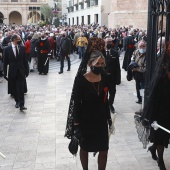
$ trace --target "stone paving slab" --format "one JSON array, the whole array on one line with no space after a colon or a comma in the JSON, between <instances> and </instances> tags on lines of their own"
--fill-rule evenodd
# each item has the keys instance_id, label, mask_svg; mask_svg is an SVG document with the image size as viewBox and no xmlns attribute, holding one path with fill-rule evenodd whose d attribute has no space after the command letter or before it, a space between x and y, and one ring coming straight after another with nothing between
<instances>
[{"instance_id":1,"label":"stone paving slab","mask_svg":"<svg viewBox=\"0 0 170 170\"><path fill-rule=\"evenodd\" d=\"M7 85L5 79L0 85L0 152L6 155L6 159L0 158L0 170L82 170L79 156L74 157L69 153L68 148L69 140L64 137L69 102L75 75L80 61L74 53L73 60L73 64L70 72L65 71L63 74L59 75L59 63L54 60L50 62L50 70L48 76L40 75L39 76L37 71L31 73L27 79L28 87L28 92L25 96L27 111L21 112L15 108L15 102L7 93L6 89ZM128 82L126 79L126 72L122 71L122 81L121 85L117 86L117 92L114 105L117 113L115 125L116 129L115 135L111 135L110 142L110 147L108 157L107 170L158 170L157 163L151 159L151 155L142 146L138 139L134 123L134 112L140 109L141 105L135 104L136 97L134 96L135 88L135 81ZM95 158L91 152L89 155L89 170L97 170L97 154ZM165 151L165 163L168 170L170 170L170 153L167 148ZM122 64L122 56L120 59Z\"/></svg>"}]
</instances>

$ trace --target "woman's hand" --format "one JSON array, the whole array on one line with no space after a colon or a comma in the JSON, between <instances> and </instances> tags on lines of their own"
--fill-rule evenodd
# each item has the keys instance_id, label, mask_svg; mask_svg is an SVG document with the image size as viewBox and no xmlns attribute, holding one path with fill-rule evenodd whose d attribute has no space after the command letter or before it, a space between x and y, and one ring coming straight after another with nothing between
<instances>
[{"instance_id":1,"label":"woman's hand","mask_svg":"<svg viewBox=\"0 0 170 170\"><path fill-rule=\"evenodd\" d=\"M79 141L81 138L81 130L79 126L79 124L74 124L74 135Z\"/></svg>"},{"instance_id":2,"label":"woman's hand","mask_svg":"<svg viewBox=\"0 0 170 170\"><path fill-rule=\"evenodd\" d=\"M133 68L132 71L137 71L137 68Z\"/></svg>"}]
</instances>

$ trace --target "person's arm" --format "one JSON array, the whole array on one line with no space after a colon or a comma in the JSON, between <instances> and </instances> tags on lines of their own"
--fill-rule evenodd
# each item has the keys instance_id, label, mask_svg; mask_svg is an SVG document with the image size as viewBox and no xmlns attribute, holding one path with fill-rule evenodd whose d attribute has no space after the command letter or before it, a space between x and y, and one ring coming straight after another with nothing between
<instances>
[{"instance_id":1,"label":"person's arm","mask_svg":"<svg viewBox=\"0 0 170 170\"><path fill-rule=\"evenodd\" d=\"M121 71L120 66L119 55L117 51L116 56L116 85L119 85L121 82Z\"/></svg>"},{"instance_id":2,"label":"person's arm","mask_svg":"<svg viewBox=\"0 0 170 170\"><path fill-rule=\"evenodd\" d=\"M28 41L26 41L25 46L26 50L28 47Z\"/></svg>"},{"instance_id":3,"label":"person's arm","mask_svg":"<svg viewBox=\"0 0 170 170\"><path fill-rule=\"evenodd\" d=\"M86 37L85 38L85 43L87 46L88 42L88 41Z\"/></svg>"},{"instance_id":4,"label":"person's arm","mask_svg":"<svg viewBox=\"0 0 170 170\"><path fill-rule=\"evenodd\" d=\"M27 60L25 47L23 45L23 59L25 71L25 76L28 77L29 73L29 66Z\"/></svg>"},{"instance_id":5,"label":"person's arm","mask_svg":"<svg viewBox=\"0 0 170 170\"><path fill-rule=\"evenodd\" d=\"M9 61L8 50L6 46L3 51L3 56L4 60L3 63L4 61L3 65L4 77L4 78L8 77L7 73L8 73L7 69L7 65L9 65Z\"/></svg>"},{"instance_id":6,"label":"person's arm","mask_svg":"<svg viewBox=\"0 0 170 170\"><path fill-rule=\"evenodd\" d=\"M68 52L69 56L71 52L71 41L72 40L68 39Z\"/></svg>"},{"instance_id":7,"label":"person's arm","mask_svg":"<svg viewBox=\"0 0 170 170\"><path fill-rule=\"evenodd\" d=\"M76 47L78 47L79 37L76 42Z\"/></svg>"}]
</instances>

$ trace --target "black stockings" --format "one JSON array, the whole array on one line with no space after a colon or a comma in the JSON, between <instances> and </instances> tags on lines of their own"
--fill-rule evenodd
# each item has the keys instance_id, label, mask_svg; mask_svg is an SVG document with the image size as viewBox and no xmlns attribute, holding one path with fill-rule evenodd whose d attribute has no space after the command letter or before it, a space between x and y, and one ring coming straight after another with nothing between
<instances>
[{"instance_id":1,"label":"black stockings","mask_svg":"<svg viewBox=\"0 0 170 170\"><path fill-rule=\"evenodd\" d=\"M164 147L163 145L156 145L157 151L157 152L159 159L163 159Z\"/></svg>"},{"instance_id":2,"label":"black stockings","mask_svg":"<svg viewBox=\"0 0 170 170\"><path fill-rule=\"evenodd\" d=\"M80 149L80 158L83 169L84 170L88 170L88 152L84 151L85 150Z\"/></svg>"},{"instance_id":3,"label":"black stockings","mask_svg":"<svg viewBox=\"0 0 170 170\"><path fill-rule=\"evenodd\" d=\"M107 155L108 151L100 151L98 157L98 170L105 170L106 168L107 159ZM80 149L80 158L83 169L84 170L88 170L88 152L84 151L85 150Z\"/></svg>"}]
</instances>

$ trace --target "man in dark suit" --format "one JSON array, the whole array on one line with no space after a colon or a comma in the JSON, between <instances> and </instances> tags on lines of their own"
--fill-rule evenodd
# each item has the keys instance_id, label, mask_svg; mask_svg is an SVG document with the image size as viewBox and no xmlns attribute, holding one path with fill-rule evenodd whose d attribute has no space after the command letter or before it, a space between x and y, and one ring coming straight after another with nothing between
<instances>
[{"instance_id":1,"label":"man in dark suit","mask_svg":"<svg viewBox=\"0 0 170 170\"><path fill-rule=\"evenodd\" d=\"M119 55L117 51L116 51L112 45L112 38L106 38L106 68L107 79L109 91L109 102L110 110L113 114L115 111L115 109L113 105L116 92L116 85L119 85L121 82L121 73L120 68Z\"/></svg>"},{"instance_id":2,"label":"man in dark suit","mask_svg":"<svg viewBox=\"0 0 170 170\"><path fill-rule=\"evenodd\" d=\"M71 45L71 42L69 38L67 37L66 36L66 32L63 32L62 34L63 36L60 43L60 56L61 54L60 59L61 59L60 64L61 68L60 66L60 72L57 73L61 74L63 73L64 63L64 59L66 58L68 63L68 67L67 71L70 71L71 64L70 61Z\"/></svg>"},{"instance_id":3,"label":"man in dark suit","mask_svg":"<svg viewBox=\"0 0 170 170\"><path fill-rule=\"evenodd\" d=\"M129 64L130 64L132 55L135 50L135 43L136 43L134 39L135 39L134 35L134 31L132 29L131 31L130 29L129 34L124 40L124 47L125 53L122 67L125 71L129 70L127 69Z\"/></svg>"},{"instance_id":4,"label":"man in dark suit","mask_svg":"<svg viewBox=\"0 0 170 170\"><path fill-rule=\"evenodd\" d=\"M25 100L24 102L24 94L25 78L28 76L29 72L29 68L28 63L26 57L25 47L21 45L17 45L21 43L21 39L19 35L14 34L11 38L12 43L11 44L11 45L5 48L4 49L3 55L4 57L4 76L7 80L11 82L13 86L13 90L14 96L16 103L15 107L18 108L20 107L20 111L25 110L28 108L24 107Z\"/></svg>"}]
</instances>

